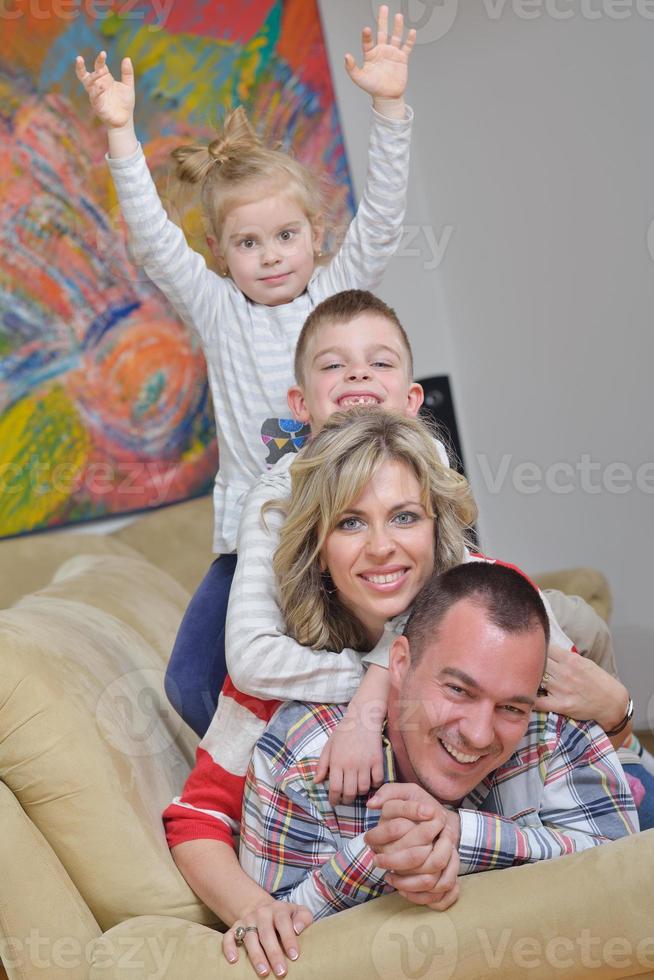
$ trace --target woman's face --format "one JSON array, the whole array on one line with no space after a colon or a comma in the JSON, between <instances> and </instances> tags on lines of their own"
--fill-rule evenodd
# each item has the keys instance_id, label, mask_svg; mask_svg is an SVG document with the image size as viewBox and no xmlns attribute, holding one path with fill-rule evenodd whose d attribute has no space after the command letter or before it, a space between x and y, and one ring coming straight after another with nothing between
<instances>
[{"instance_id":1,"label":"woman's face","mask_svg":"<svg viewBox=\"0 0 654 980\"><path fill-rule=\"evenodd\" d=\"M341 600L366 628L371 642L376 642L381 635L386 620L406 611L434 568L435 533L434 518L428 517L421 502L420 484L412 470L402 462L388 460L382 465L360 495L340 517L335 528L327 537L321 553L321 563L329 572Z\"/></svg>"}]
</instances>

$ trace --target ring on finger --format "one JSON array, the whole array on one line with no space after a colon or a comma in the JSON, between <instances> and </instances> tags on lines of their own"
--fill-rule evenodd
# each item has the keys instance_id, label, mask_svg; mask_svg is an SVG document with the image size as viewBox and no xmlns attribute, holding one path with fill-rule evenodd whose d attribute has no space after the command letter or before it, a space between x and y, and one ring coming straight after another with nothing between
<instances>
[{"instance_id":1,"label":"ring on finger","mask_svg":"<svg viewBox=\"0 0 654 980\"><path fill-rule=\"evenodd\" d=\"M247 933L253 931L258 933L258 928L256 925L240 926L235 927L234 934L235 946L243 946L246 938Z\"/></svg>"}]
</instances>

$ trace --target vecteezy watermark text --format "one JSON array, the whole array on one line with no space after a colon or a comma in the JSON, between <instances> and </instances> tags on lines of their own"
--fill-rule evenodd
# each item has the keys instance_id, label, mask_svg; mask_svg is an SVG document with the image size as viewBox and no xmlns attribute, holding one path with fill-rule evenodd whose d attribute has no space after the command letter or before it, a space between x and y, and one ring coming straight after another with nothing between
<instances>
[{"instance_id":1,"label":"vecteezy watermark text","mask_svg":"<svg viewBox=\"0 0 654 980\"><path fill-rule=\"evenodd\" d=\"M519 19L531 21L546 18L558 21L568 21L577 17L590 22L601 20L621 21L636 16L646 20L654 21L654 0L470 0L470 7L481 7L490 21L497 21L510 14ZM399 10L403 14L406 28L415 28L417 33L416 44L427 44L440 40L451 30L457 19L459 0L400 0ZM377 0L371 0L371 10L376 18Z\"/></svg>"},{"instance_id":2,"label":"vecteezy watermark text","mask_svg":"<svg viewBox=\"0 0 654 980\"><path fill-rule=\"evenodd\" d=\"M555 20L569 20L576 17L591 21L603 19L623 20L636 15L649 20L654 20L654 0L481 0L490 20L499 20L508 8L517 18L525 20L535 20L545 16Z\"/></svg>"},{"instance_id":3,"label":"vecteezy watermark text","mask_svg":"<svg viewBox=\"0 0 654 980\"><path fill-rule=\"evenodd\" d=\"M161 935L144 937L124 936L101 936L83 944L76 936L60 936L55 938L43 935L39 929L32 928L26 936L0 939L0 957L7 968L29 965L32 976L32 970L41 971L44 978L50 975L48 971L78 970L83 965L92 965L96 970L111 971L118 970L131 971L143 980L164 980L180 943L180 938L167 936L163 930ZM217 965L222 959L220 937L216 936L215 941L206 941L204 955Z\"/></svg>"},{"instance_id":4,"label":"vecteezy watermark text","mask_svg":"<svg viewBox=\"0 0 654 980\"><path fill-rule=\"evenodd\" d=\"M149 29L156 30L164 27L174 4L175 0L153 0L146 6L139 0L122 0L116 5L115 0L13 0L0 5L0 20L15 20L27 17L34 21L55 19L65 21L72 21L82 16L94 21L104 20L114 13L123 20L144 21L151 13L154 17L148 24Z\"/></svg>"},{"instance_id":5,"label":"vecteezy watermark text","mask_svg":"<svg viewBox=\"0 0 654 980\"><path fill-rule=\"evenodd\" d=\"M531 495L546 491L554 494L563 495L578 492L595 495L603 493L622 495L635 491L654 496L654 461L646 461L635 467L621 461L615 461L604 464L592 459L591 454L582 454L577 462L555 461L544 467L532 461L515 461L512 454L504 454L498 462L492 463L487 454L476 454L476 459L483 482L488 493L494 495L501 493L508 484L519 494Z\"/></svg>"},{"instance_id":6,"label":"vecteezy watermark text","mask_svg":"<svg viewBox=\"0 0 654 980\"><path fill-rule=\"evenodd\" d=\"M157 461L127 461L112 463L99 461L88 465L81 474L77 468L65 463L53 464L44 463L36 456L24 466L14 462L0 463L0 495L29 495L37 498L53 493L69 496L86 493L96 498L116 493L122 497L129 497L135 506L155 505L165 500L176 475L175 467L162 464Z\"/></svg>"}]
</instances>

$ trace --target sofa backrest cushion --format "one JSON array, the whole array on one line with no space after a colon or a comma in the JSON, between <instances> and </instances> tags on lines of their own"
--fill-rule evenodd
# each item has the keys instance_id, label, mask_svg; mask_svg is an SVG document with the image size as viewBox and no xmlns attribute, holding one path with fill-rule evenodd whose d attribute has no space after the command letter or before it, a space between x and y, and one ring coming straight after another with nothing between
<instances>
[{"instance_id":1,"label":"sofa backrest cushion","mask_svg":"<svg viewBox=\"0 0 654 980\"><path fill-rule=\"evenodd\" d=\"M137 557L92 555L75 557L64 564L47 587L0 613L0 774L25 811L55 851L103 930L131 916L159 913L211 924L215 919L191 892L174 865L166 844L161 819L162 810L182 786L192 764L196 738L167 703L163 689L164 668L189 594L164 572Z\"/></svg>"}]
</instances>

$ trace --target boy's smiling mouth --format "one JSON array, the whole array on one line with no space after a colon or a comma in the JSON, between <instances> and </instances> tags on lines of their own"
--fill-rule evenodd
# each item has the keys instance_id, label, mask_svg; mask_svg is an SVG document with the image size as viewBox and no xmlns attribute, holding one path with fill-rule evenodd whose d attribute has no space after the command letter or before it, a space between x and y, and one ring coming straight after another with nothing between
<instances>
[{"instance_id":1,"label":"boy's smiling mouth","mask_svg":"<svg viewBox=\"0 0 654 980\"><path fill-rule=\"evenodd\" d=\"M381 404L381 399L375 394L368 392L350 392L337 398L337 404L341 407L345 408L359 405L370 406Z\"/></svg>"}]
</instances>

